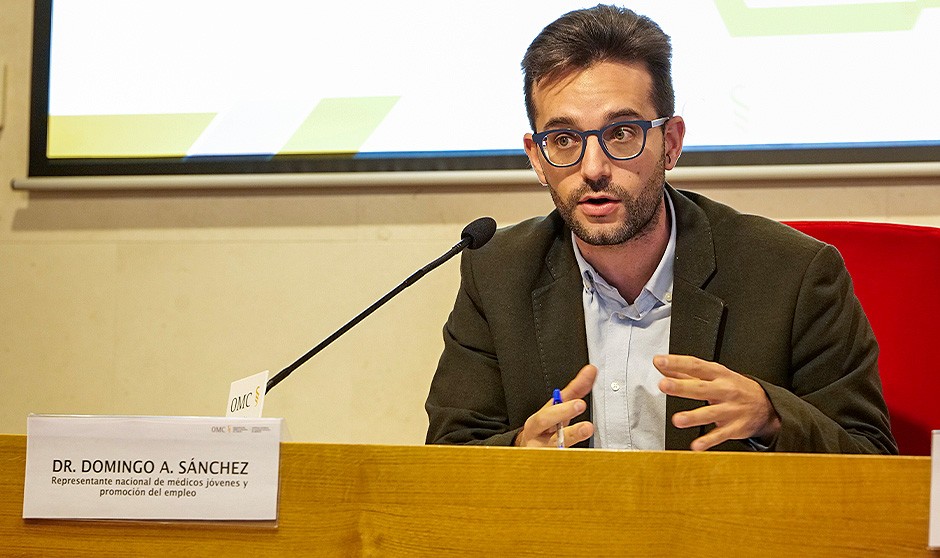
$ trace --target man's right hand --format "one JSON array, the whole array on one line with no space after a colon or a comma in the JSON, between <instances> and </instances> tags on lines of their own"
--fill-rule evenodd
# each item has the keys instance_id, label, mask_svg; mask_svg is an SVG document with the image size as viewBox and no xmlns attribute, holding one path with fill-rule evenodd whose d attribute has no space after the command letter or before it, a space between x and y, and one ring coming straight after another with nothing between
<instances>
[{"instance_id":1,"label":"man's right hand","mask_svg":"<svg viewBox=\"0 0 940 558\"><path fill-rule=\"evenodd\" d=\"M562 403L556 405L550 400L538 411L527 419L523 428L516 437L514 444L520 447L557 447L557 429L558 424L564 425L564 437L566 448L589 438L594 434L594 427L591 422L585 421L568 426L569 422L585 410L586 404L583 399L592 389L597 373L596 367L592 365L585 365L571 382L561 390Z\"/></svg>"}]
</instances>

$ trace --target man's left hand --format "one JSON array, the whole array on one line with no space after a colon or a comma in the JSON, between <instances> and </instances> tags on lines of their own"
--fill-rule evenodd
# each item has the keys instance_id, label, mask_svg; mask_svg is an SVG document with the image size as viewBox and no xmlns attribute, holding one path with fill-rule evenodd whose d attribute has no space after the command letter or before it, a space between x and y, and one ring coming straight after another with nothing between
<instances>
[{"instance_id":1,"label":"man's left hand","mask_svg":"<svg viewBox=\"0 0 940 558\"><path fill-rule=\"evenodd\" d=\"M695 357L678 355L662 355L654 357L653 364L664 377L659 383L659 389L667 395L706 401L708 405L689 411L675 413L672 418L673 424L680 429L715 423L715 428L692 442L691 449L695 451L704 451L727 440L752 438L769 442L775 438L780 428L780 418L770 402L764 390L756 381L735 372L718 363L701 360Z\"/></svg>"}]
</instances>

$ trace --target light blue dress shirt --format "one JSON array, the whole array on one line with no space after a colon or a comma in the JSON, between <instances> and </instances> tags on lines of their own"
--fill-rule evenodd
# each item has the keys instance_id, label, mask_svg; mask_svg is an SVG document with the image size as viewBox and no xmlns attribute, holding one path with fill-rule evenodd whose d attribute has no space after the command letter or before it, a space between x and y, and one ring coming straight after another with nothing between
<instances>
[{"instance_id":1,"label":"light blue dress shirt","mask_svg":"<svg viewBox=\"0 0 940 558\"><path fill-rule=\"evenodd\" d=\"M651 363L655 354L668 354L673 282L673 267L676 239L676 227L671 199L666 195L667 210L671 226L670 237L664 254L655 271L633 304L628 304L614 287L608 284L583 257L573 238L574 250L583 281L583 301L589 361L599 369L592 393L592 414L595 430L591 443L593 447L644 450L663 450L665 445L666 396L657 387L662 376Z\"/></svg>"}]
</instances>

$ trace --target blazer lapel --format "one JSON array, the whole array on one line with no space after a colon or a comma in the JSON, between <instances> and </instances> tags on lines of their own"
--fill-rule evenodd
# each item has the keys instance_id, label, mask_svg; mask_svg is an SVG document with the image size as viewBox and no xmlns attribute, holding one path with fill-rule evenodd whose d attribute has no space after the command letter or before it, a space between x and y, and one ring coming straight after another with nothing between
<instances>
[{"instance_id":1,"label":"blazer lapel","mask_svg":"<svg viewBox=\"0 0 940 558\"><path fill-rule=\"evenodd\" d=\"M583 285L571 244L570 232L566 227L562 227L556 240L548 252L542 285L532 291L532 306L541 365L546 390L549 394L552 389L565 387L588 361L588 356L582 300L580 293ZM572 421L590 420L591 399L589 394L586 398L587 411Z\"/></svg>"},{"instance_id":2,"label":"blazer lapel","mask_svg":"<svg viewBox=\"0 0 940 558\"><path fill-rule=\"evenodd\" d=\"M696 204L667 185L667 192L671 197L675 208L677 228L677 234L669 350L671 354L688 355L711 361L715 360L724 310L724 301L702 289L715 273L716 263L711 228L704 213ZM703 429L679 429L672 425L671 416L677 412L702 407L706 402L669 396L667 400L666 417L666 449L688 449L692 441L704 433Z\"/></svg>"}]
</instances>

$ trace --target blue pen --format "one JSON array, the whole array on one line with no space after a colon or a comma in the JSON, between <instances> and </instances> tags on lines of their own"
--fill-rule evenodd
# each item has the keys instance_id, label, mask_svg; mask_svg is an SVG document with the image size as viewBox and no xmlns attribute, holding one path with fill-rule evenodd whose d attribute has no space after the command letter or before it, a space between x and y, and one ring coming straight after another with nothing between
<instances>
[{"instance_id":1,"label":"blue pen","mask_svg":"<svg viewBox=\"0 0 940 558\"><path fill-rule=\"evenodd\" d=\"M565 446L564 433L563 426L560 422L556 427L557 437L557 448L564 448ZM562 403L562 399L561 395L560 390L556 388L553 392L553 405L557 405Z\"/></svg>"}]
</instances>

